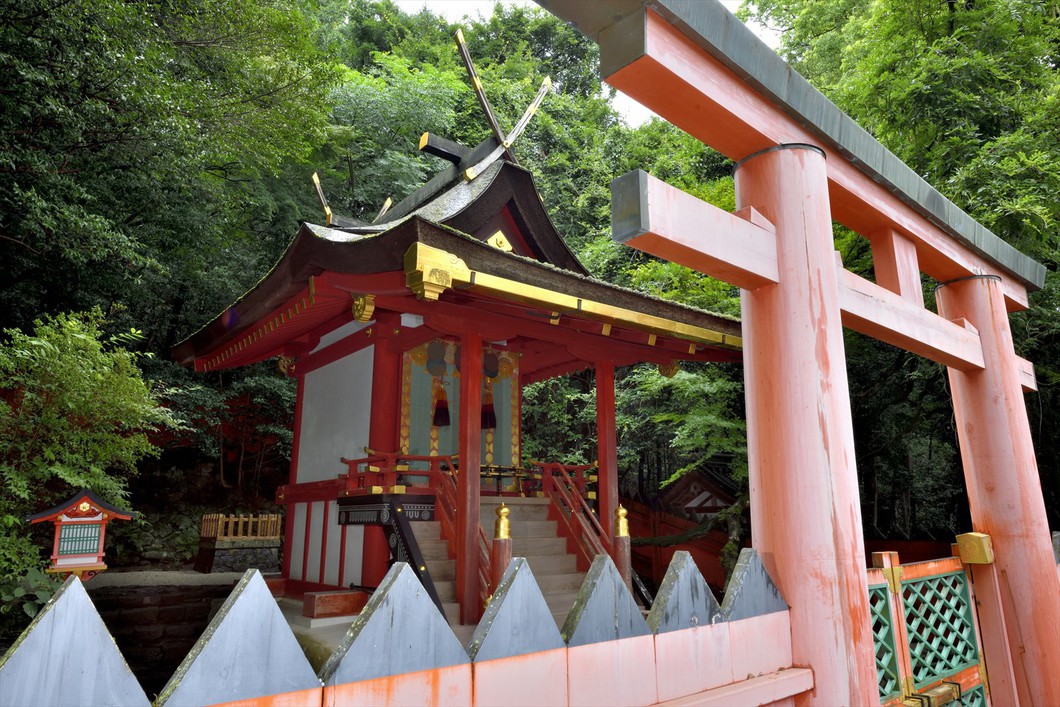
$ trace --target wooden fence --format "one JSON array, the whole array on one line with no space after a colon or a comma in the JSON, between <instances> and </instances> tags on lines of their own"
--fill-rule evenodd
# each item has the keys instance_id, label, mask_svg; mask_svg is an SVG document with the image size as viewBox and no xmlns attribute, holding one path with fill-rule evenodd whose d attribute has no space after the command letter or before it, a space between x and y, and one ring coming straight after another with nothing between
<instances>
[{"instance_id":1,"label":"wooden fence","mask_svg":"<svg viewBox=\"0 0 1060 707\"><path fill-rule=\"evenodd\" d=\"M279 539L282 531L282 514L243 515L207 514L202 517L200 533L200 539L226 540L243 539Z\"/></svg>"}]
</instances>

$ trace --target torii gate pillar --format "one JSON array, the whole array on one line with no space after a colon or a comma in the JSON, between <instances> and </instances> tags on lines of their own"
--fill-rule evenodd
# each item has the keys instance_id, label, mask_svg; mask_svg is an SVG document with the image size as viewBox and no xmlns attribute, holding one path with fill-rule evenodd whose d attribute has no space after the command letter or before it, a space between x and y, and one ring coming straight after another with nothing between
<instances>
[{"instance_id":1,"label":"torii gate pillar","mask_svg":"<svg viewBox=\"0 0 1060 707\"><path fill-rule=\"evenodd\" d=\"M873 704L879 701L875 671L851 415L824 152L809 145L783 145L753 154L740 163L735 173L737 209L753 207L775 225L779 282L741 292L753 543L791 608L793 663L813 667L815 678L814 704Z\"/></svg>"},{"instance_id":2,"label":"torii gate pillar","mask_svg":"<svg viewBox=\"0 0 1060 707\"><path fill-rule=\"evenodd\" d=\"M1008 635L1004 637L984 631L985 653L1008 650L1013 658L1016 687L1021 704L1056 704L1060 697L1060 674L1056 664L1060 634L1060 582L1048 542L1049 529L1015 352L1000 277L981 274L946 284L937 290L938 312L948 319L964 318L979 330L986 368L975 371L948 369L973 528L992 537L1001 596L988 592L976 592L979 602L989 601L1000 609ZM1007 648L995 642L1007 640Z\"/></svg>"}]
</instances>

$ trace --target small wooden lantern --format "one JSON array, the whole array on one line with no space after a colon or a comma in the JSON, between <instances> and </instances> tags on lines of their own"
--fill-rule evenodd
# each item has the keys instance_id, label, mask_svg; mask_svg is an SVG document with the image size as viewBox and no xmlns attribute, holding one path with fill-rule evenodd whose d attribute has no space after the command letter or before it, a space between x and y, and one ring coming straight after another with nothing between
<instances>
[{"instance_id":1,"label":"small wooden lantern","mask_svg":"<svg viewBox=\"0 0 1060 707\"><path fill-rule=\"evenodd\" d=\"M52 567L45 571L50 573L75 574L83 581L87 581L108 567L103 561L105 530L107 524L111 519L130 520L136 514L120 510L100 499L91 490L83 489L68 500L52 508L27 517L32 524L51 520L55 525L55 535L52 556Z\"/></svg>"}]
</instances>

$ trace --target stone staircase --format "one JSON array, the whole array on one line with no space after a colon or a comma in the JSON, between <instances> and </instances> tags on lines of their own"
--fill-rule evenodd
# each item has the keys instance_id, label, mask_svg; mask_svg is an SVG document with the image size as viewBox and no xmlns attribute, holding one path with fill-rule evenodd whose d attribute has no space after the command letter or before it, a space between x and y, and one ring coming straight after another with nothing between
<instances>
[{"instance_id":1,"label":"stone staircase","mask_svg":"<svg viewBox=\"0 0 1060 707\"><path fill-rule=\"evenodd\" d=\"M513 549L513 557L525 557L557 624L561 628L581 586L585 573L577 571L575 556L566 552L566 540L558 534L557 522L547 519L548 499L539 498L500 497L484 496L480 499L481 522L487 536L492 538L497 509L502 501L508 506ZM441 524L436 521L410 523L447 617L458 636L466 645L475 627L459 627L459 606L456 600L455 583L455 560L449 559L446 540L441 537Z\"/></svg>"}]
</instances>

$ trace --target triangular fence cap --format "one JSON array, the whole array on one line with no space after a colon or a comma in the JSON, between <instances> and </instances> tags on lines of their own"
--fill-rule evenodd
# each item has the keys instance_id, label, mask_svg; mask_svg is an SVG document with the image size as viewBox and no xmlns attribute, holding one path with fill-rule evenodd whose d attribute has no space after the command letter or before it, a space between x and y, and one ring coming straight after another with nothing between
<instances>
[{"instance_id":1,"label":"triangular fence cap","mask_svg":"<svg viewBox=\"0 0 1060 707\"><path fill-rule=\"evenodd\" d=\"M713 623L721 619L721 608L688 551L677 551L673 556L660 586L646 621L654 634L696 627Z\"/></svg>"},{"instance_id":2,"label":"triangular fence cap","mask_svg":"<svg viewBox=\"0 0 1060 707\"><path fill-rule=\"evenodd\" d=\"M651 633L633 596L629 591L610 557L602 554L596 556L584 580L573 607L567 617L562 633L570 647L646 635Z\"/></svg>"},{"instance_id":3,"label":"triangular fence cap","mask_svg":"<svg viewBox=\"0 0 1060 707\"><path fill-rule=\"evenodd\" d=\"M321 685L259 571L252 568L246 572L161 692L154 705L171 707L232 702L309 689Z\"/></svg>"},{"instance_id":4,"label":"triangular fence cap","mask_svg":"<svg viewBox=\"0 0 1060 707\"><path fill-rule=\"evenodd\" d=\"M780 611L787 611L789 607L762 563L759 555L754 549L744 548L741 552L727 587L721 610L725 620L734 621Z\"/></svg>"},{"instance_id":5,"label":"triangular fence cap","mask_svg":"<svg viewBox=\"0 0 1060 707\"><path fill-rule=\"evenodd\" d=\"M336 650L328 659L320 672L321 679L329 686L470 663L469 657L439 610L407 563L395 562Z\"/></svg>"},{"instance_id":6,"label":"triangular fence cap","mask_svg":"<svg viewBox=\"0 0 1060 707\"><path fill-rule=\"evenodd\" d=\"M150 705L147 696L130 669L78 578L71 575L0 660L0 707L23 707L27 705L84 706L107 705L117 707Z\"/></svg>"},{"instance_id":7,"label":"triangular fence cap","mask_svg":"<svg viewBox=\"0 0 1060 707\"><path fill-rule=\"evenodd\" d=\"M473 635L468 651L473 662L490 660L561 648L564 643L551 612L525 558L514 558L509 565Z\"/></svg>"}]
</instances>

